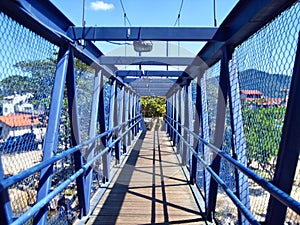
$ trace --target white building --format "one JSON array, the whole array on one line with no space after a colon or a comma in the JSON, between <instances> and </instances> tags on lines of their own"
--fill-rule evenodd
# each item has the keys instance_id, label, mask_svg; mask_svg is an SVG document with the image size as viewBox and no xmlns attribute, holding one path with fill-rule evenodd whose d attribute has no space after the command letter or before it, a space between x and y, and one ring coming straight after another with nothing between
<instances>
[{"instance_id":1,"label":"white building","mask_svg":"<svg viewBox=\"0 0 300 225\"><path fill-rule=\"evenodd\" d=\"M34 96L30 93L26 93L25 95L13 94L15 95L8 96L3 98L3 116L16 113L26 113L31 114L34 112L34 108L33 105L28 103L28 99L32 98Z\"/></svg>"}]
</instances>

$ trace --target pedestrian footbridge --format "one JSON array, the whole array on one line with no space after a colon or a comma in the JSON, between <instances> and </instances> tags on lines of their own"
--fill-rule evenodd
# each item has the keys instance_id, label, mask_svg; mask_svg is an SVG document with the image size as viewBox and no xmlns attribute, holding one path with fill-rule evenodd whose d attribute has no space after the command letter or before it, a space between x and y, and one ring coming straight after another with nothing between
<instances>
[{"instance_id":1,"label":"pedestrian footbridge","mask_svg":"<svg viewBox=\"0 0 300 225\"><path fill-rule=\"evenodd\" d=\"M300 2L295 0L240 0L219 27L77 27L57 8L49 1L17 0L0 0L0 160L0 224L233 224L300 224L300 54ZM131 43L136 51L150 51L158 40L168 49L169 42L205 42L204 47L194 57L172 56L105 56L96 45L98 41L120 42ZM147 109L143 101L147 98L154 102L163 99L162 116L146 118ZM144 69L146 65L161 69Z\"/></svg>"}]
</instances>

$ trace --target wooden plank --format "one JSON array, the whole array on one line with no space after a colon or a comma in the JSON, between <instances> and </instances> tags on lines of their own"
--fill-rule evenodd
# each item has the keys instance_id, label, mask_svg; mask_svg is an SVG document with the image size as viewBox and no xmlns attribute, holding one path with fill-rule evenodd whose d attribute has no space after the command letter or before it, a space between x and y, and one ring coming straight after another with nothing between
<instances>
[{"instance_id":1,"label":"wooden plank","mask_svg":"<svg viewBox=\"0 0 300 225\"><path fill-rule=\"evenodd\" d=\"M152 130L147 132L146 136L140 149L134 148L118 176L111 184L89 219L88 224L163 224L173 223L178 224L205 224L202 218L201 212L195 200L183 171L165 132Z\"/></svg>"}]
</instances>

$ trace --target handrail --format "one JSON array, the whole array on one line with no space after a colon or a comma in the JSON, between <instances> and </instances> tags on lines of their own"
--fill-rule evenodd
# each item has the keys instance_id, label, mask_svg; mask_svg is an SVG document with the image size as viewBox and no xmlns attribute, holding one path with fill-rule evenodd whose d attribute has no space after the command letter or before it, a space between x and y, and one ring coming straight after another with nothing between
<instances>
[{"instance_id":1,"label":"handrail","mask_svg":"<svg viewBox=\"0 0 300 225\"><path fill-rule=\"evenodd\" d=\"M59 154L54 156L51 158L40 163L17 174L10 177L6 178L0 182L0 192L14 184L33 174L50 165L70 155L79 150L83 147L91 144L95 142L96 140L108 135L108 134L114 132L112 131L118 130L125 125L138 118L143 114L140 114L135 117L130 119L130 120L124 122L119 125L96 136L95 137L88 140L63 152Z\"/></svg>"},{"instance_id":2,"label":"handrail","mask_svg":"<svg viewBox=\"0 0 300 225\"><path fill-rule=\"evenodd\" d=\"M236 168L242 172L271 194L273 196L285 205L292 209L292 210L298 214L300 214L300 203L298 202L287 194L272 184L249 169L226 153L222 151L221 150L204 139L201 136L190 130L188 128L176 121L172 118L170 116L166 115L166 117L170 118L172 120L195 137L211 149L217 154L232 164ZM183 138L182 135L177 132L173 125L171 125L169 121L166 120L170 126L174 129L175 132L179 134L179 136Z\"/></svg>"},{"instance_id":3,"label":"handrail","mask_svg":"<svg viewBox=\"0 0 300 225\"><path fill-rule=\"evenodd\" d=\"M165 120L183 140L183 141L187 147L191 149L191 151L195 156L205 167L214 179L223 189L227 194L228 196L233 202L236 205L251 224L259 225L260 224L255 218L252 214L245 206L237 197L233 192L225 183L213 170L205 161L205 160L200 157L194 150L193 148L184 138L176 129L173 128L175 127L171 125L169 121Z\"/></svg>"},{"instance_id":4,"label":"handrail","mask_svg":"<svg viewBox=\"0 0 300 225\"><path fill-rule=\"evenodd\" d=\"M89 167L100 157L105 153L109 151L117 142L121 140L121 138L135 126L143 119L141 118L137 121L124 132L116 139L105 148L99 153L95 156L94 155L93 159L86 163L82 168L75 172L75 173L62 183L45 197L38 202L32 207L27 211L15 220L11 225L23 224L42 208L44 206L48 203L58 194L64 189L73 181L83 173L88 170Z\"/></svg>"}]
</instances>

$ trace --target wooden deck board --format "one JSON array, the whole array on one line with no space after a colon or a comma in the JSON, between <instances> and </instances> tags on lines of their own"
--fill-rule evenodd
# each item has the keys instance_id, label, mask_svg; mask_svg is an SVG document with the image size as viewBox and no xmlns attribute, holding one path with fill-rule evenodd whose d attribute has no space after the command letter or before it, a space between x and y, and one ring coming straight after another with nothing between
<instances>
[{"instance_id":1,"label":"wooden deck board","mask_svg":"<svg viewBox=\"0 0 300 225\"><path fill-rule=\"evenodd\" d=\"M202 218L200 210L194 198L188 183L176 156L164 131L147 131L145 138L140 140L132 150L126 162L118 175L111 184L94 211L91 215L87 224L104 224L106 225L115 224L205 224Z\"/></svg>"}]
</instances>

